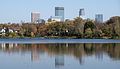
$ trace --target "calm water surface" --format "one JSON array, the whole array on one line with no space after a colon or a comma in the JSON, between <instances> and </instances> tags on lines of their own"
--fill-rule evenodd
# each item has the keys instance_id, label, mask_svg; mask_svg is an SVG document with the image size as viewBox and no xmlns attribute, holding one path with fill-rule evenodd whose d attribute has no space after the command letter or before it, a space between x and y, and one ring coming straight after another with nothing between
<instances>
[{"instance_id":1,"label":"calm water surface","mask_svg":"<svg viewBox=\"0 0 120 69\"><path fill-rule=\"evenodd\" d=\"M43 43L120 43L120 40L116 39L51 39L37 38L25 38L17 39L19 38L13 39L9 38L11 39L0 39L0 43L38 43L36 44Z\"/></svg>"},{"instance_id":2,"label":"calm water surface","mask_svg":"<svg viewBox=\"0 0 120 69\"><path fill-rule=\"evenodd\" d=\"M29 44L25 43L0 43L0 69L120 69L120 43L33 43Z\"/></svg>"}]
</instances>

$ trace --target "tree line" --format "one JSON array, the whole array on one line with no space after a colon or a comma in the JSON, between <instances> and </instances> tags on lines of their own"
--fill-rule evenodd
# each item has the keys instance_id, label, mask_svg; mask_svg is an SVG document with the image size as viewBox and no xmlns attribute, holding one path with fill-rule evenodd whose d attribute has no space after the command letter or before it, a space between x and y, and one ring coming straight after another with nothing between
<instances>
[{"instance_id":1,"label":"tree line","mask_svg":"<svg viewBox=\"0 0 120 69\"><path fill-rule=\"evenodd\" d=\"M82 19L81 17L77 17L72 20L67 19L63 22L52 21L48 20L48 23L30 23L14 24L16 23L10 24L0 24L0 29L5 28L6 32L5 30L5 35L0 35L1 38L8 37L21 37L19 38L24 37L38 37L55 38L119 38L120 36L120 17L118 16L113 16L115 17L111 17L110 19L103 23L97 23L93 20L89 19ZM18 31L16 32L10 32L7 30L12 29L14 31Z\"/></svg>"}]
</instances>

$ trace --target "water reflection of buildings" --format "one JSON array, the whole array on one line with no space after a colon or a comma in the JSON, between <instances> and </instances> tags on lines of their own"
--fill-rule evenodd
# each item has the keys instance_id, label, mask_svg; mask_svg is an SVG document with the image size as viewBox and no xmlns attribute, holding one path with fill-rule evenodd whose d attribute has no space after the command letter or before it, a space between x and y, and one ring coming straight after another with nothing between
<instances>
[{"instance_id":1,"label":"water reflection of buildings","mask_svg":"<svg viewBox=\"0 0 120 69\"><path fill-rule=\"evenodd\" d=\"M39 59L39 52L37 50L37 46L34 46L33 44L31 51L31 60L34 61L38 61Z\"/></svg>"},{"instance_id":2,"label":"water reflection of buildings","mask_svg":"<svg viewBox=\"0 0 120 69\"><path fill-rule=\"evenodd\" d=\"M41 54L46 53L49 55L47 56L51 56L55 55L55 67L60 67L65 65L64 62L65 62L64 55L70 55L75 57L80 63L80 64L84 64L85 62L85 58L83 57L92 56L94 55L97 59L101 59L102 60L105 54L109 56L110 58L115 59L120 59L120 44L89 44L91 43L87 44L67 44L69 43L63 44L22 44L8 43L4 44L6 43L2 43L1 45L0 43L0 51L2 51L11 54L9 53L13 53L20 52L17 54L23 53L21 54L26 54L28 52L30 53L31 61L40 61L39 59L41 58Z\"/></svg>"},{"instance_id":3,"label":"water reflection of buildings","mask_svg":"<svg viewBox=\"0 0 120 69\"><path fill-rule=\"evenodd\" d=\"M96 48L96 50L95 55L97 59L102 60L103 59L104 51L101 47L102 47L102 44L95 44Z\"/></svg>"},{"instance_id":4,"label":"water reflection of buildings","mask_svg":"<svg viewBox=\"0 0 120 69\"><path fill-rule=\"evenodd\" d=\"M0 45L2 48L3 49L7 49L5 48L10 49L14 47L18 46L17 43L4 43L0 44Z\"/></svg>"},{"instance_id":5,"label":"water reflection of buildings","mask_svg":"<svg viewBox=\"0 0 120 69\"><path fill-rule=\"evenodd\" d=\"M58 67L64 66L64 55L60 54L59 54L55 56L55 67L60 68Z\"/></svg>"},{"instance_id":6,"label":"water reflection of buildings","mask_svg":"<svg viewBox=\"0 0 120 69\"><path fill-rule=\"evenodd\" d=\"M5 45L6 47L5 43L4 43L0 44L0 46L3 48L1 49L5 49Z\"/></svg>"},{"instance_id":7,"label":"water reflection of buildings","mask_svg":"<svg viewBox=\"0 0 120 69\"><path fill-rule=\"evenodd\" d=\"M31 47L29 50L29 47L28 46L24 47L26 46L22 46L22 43L21 45L16 43L1 43L0 46L3 51L9 54L11 54L15 52L19 52L18 51L22 53L22 54L26 54L25 53L28 49L31 53L31 61L38 61L39 59L39 53L37 48L38 47L33 44L34 45L30 45ZM27 44L26 43L26 45L27 45ZM31 49L31 52L30 50Z\"/></svg>"}]
</instances>

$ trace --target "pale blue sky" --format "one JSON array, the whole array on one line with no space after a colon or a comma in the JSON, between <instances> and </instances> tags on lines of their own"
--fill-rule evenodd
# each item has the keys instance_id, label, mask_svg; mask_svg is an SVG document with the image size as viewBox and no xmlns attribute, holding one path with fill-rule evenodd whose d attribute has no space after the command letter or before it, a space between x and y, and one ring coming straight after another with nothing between
<instances>
[{"instance_id":1,"label":"pale blue sky","mask_svg":"<svg viewBox=\"0 0 120 69\"><path fill-rule=\"evenodd\" d=\"M85 10L85 18L89 18L94 19L95 15L95 14L99 13L104 15L104 20L106 20L110 18L108 17L115 16L120 16L120 0L0 0L0 23L7 22L21 22L19 21L23 20L27 22L30 22L30 16L32 11L36 11L41 13L41 17L39 18L45 19L45 20L49 18L50 16L54 16L54 7L59 6L61 6L65 8L65 18L73 19L74 18L77 16L78 16L78 12L80 8L84 8Z\"/></svg>"}]
</instances>

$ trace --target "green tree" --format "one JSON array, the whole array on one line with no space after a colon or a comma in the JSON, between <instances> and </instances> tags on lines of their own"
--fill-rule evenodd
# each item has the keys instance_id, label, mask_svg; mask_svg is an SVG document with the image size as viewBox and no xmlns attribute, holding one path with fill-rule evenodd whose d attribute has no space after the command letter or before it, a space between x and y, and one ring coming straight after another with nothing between
<instances>
[{"instance_id":1,"label":"green tree","mask_svg":"<svg viewBox=\"0 0 120 69\"><path fill-rule=\"evenodd\" d=\"M91 28L87 28L85 31L85 35L84 33L85 38L92 38L93 36L93 30L92 32Z\"/></svg>"},{"instance_id":2,"label":"green tree","mask_svg":"<svg viewBox=\"0 0 120 69\"><path fill-rule=\"evenodd\" d=\"M86 21L85 25L84 26L84 36L90 38L92 38L95 32L94 29L95 31L95 26L93 22L91 21Z\"/></svg>"}]
</instances>

